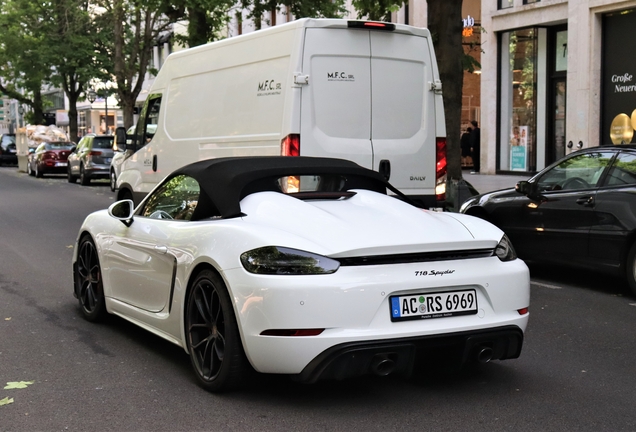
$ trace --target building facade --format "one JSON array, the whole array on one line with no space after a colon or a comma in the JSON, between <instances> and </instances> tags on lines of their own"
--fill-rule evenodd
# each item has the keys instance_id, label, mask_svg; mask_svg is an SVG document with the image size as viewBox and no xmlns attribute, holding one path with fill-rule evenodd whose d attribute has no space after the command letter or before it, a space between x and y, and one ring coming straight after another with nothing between
<instances>
[{"instance_id":1,"label":"building facade","mask_svg":"<svg viewBox=\"0 0 636 432\"><path fill-rule=\"evenodd\" d=\"M482 37L481 113L482 123L482 170L489 173L502 172L535 173L567 154L580 148L633 142L636 118L636 62L631 54L636 43L629 35L636 24L636 1L596 0L483 0L481 23L486 32Z\"/></svg>"}]
</instances>

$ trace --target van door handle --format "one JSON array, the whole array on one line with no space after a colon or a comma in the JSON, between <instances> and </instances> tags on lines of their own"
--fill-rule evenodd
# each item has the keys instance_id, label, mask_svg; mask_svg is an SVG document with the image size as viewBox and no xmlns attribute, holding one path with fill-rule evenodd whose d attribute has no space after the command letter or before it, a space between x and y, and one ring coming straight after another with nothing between
<instances>
[{"instance_id":1,"label":"van door handle","mask_svg":"<svg viewBox=\"0 0 636 432\"><path fill-rule=\"evenodd\" d=\"M157 155L153 155L152 168L155 173L157 170Z\"/></svg>"},{"instance_id":2,"label":"van door handle","mask_svg":"<svg viewBox=\"0 0 636 432\"><path fill-rule=\"evenodd\" d=\"M391 173L391 168L390 161L388 160L381 160L379 166L379 173L388 181L390 177Z\"/></svg>"},{"instance_id":3,"label":"van door handle","mask_svg":"<svg viewBox=\"0 0 636 432\"><path fill-rule=\"evenodd\" d=\"M156 252L163 254L167 254L168 250L169 249L165 246L161 245L156 245L154 248Z\"/></svg>"}]
</instances>

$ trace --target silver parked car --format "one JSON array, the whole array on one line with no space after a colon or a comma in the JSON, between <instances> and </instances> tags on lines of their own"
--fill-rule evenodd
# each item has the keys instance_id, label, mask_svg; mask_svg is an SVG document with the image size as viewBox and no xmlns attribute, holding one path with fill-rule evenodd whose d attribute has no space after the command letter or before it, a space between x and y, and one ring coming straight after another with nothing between
<instances>
[{"instance_id":1,"label":"silver parked car","mask_svg":"<svg viewBox=\"0 0 636 432\"><path fill-rule=\"evenodd\" d=\"M88 185L92 179L102 178L106 179L109 178L110 166L114 153L113 147L114 137L109 135L98 135L90 134L84 136L68 158L68 169L67 174L69 183L74 183L79 177L81 185Z\"/></svg>"}]
</instances>

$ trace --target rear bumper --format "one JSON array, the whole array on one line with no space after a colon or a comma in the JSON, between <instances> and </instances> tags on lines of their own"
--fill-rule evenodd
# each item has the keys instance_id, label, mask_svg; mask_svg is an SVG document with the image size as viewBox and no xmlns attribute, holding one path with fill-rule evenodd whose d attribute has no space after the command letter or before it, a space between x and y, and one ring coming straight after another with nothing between
<instances>
[{"instance_id":1,"label":"rear bumper","mask_svg":"<svg viewBox=\"0 0 636 432\"><path fill-rule=\"evenodd\" d=\"M435 361L445 361L450 360L459 365L478 361L485 362L494 359L501 360L519 358L523 343L523 332L518 326L505 326L497 328L448 334L396 339L345 343L331 347L312 360L295 379L301 382L313 383L321 379L344 379L367 374L385 375L392 374L408 375L422 365Z\"/></svg>"}]
</instances>

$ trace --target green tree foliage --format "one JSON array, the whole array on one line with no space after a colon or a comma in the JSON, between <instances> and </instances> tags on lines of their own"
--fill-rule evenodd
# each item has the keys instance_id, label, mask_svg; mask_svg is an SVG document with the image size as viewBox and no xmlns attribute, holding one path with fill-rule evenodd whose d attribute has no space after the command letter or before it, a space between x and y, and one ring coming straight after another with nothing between
<instances>
[{"instance_id":1,"label":"green tree foliage","mask_svg":"<svg viewBox=\"0 0 636 432\"><path fill-rule=\"evenodd\" d=\"M109 61L105 51L99 49L107 40L108 33L103 31L92 18L96 14L85 0L57 0L52 3L48 3L50 10L42 10L42 16L47 24L47 37L49 49L49 63L53 70L52 83L63 89L69 101L69 128L71 141L78 142L77 103L87 88L91 79L104 76L103 64Z\"/></svg>"},{"instance_id":2,"label":"green tree foliage","mask_svg":"<svg viewBox=\"0 0 636 432\"><path fill-rule=\"evenodd\" d=\"M391 18L391 13L399 11L404 3L404 0L352 0L352 4L357 11L359 19L365 18L369 20L378 21L385 21L390 22Z\"/></svg>"},{"instance_id":3,"label":"green tree foliage","mask_svg":"<svg viewBox=\"0 0 636 432\"><path fill-rule=\"evenodd\" d=\"M306 0L302 1L298 0L241 0L241 4L244 9L251 10L246 18L252 19L257 30L262 28L263 14L270 11L275 20L276 12L283 7L297 19L309 17L316 18L333 18L342 17L346 11L345 4L345 0ZM268 23L271 25L276 25L275 21Z\"/></svg>"},{"instance_id":4,"label":"green tree foliage","mask_svg":"<svg viewBox=\"0 0 636 432\"><path fill-rule=\"evenodd\" d=\"M223 33L230 18L229 12L235 3L235 0L164 0L163 11L170 19L173 22L184 20L188 23L186 35L176 35L174 40L186 46L193 47L223 38Z\"/></svg>"},{"instance_id":5,"label":"green tree foliage","mask_svg":"<svg viewBox=\"0 0 636 432\"><path fill-rule=\"evenodd\" d=\"M46 25L42 23L40 5L34 0L4 0L0 5L0 91L23 104L29 105L32 111L28 117L28 121L36 123L42 123L44 110L41 90L43 85L49 81L51 74L51 69L49 65L49 46L46 37Z\"/></svg>"},{"instance_id":6,"label":"green tree foliage","mask_svg":"<svg viewBox=\"0 0 636 432\"><path fill-rule=\"evenodd\" d=\"M153 48L160 36L171 30L171 20L164 12L165 7L162 0L99 0L99 5L103 11L95 20L100 28L112 28L112 38L105 40L101 50L106 54L108 61L102 65L103 71L109 76L114 76L121 107L123 111L124 128L132 126L134 121L133 112L136 100L142 89L143 82L150 65Z\"/></svg>"}]
</instances>

